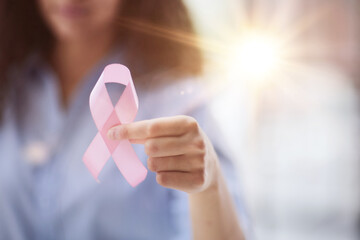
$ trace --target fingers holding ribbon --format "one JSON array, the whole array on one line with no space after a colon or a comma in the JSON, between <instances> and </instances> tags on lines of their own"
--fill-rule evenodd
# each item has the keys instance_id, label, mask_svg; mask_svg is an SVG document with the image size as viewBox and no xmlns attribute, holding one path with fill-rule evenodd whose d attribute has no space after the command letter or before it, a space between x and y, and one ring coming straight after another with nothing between
<instances>
[{"instance_id":1,"label":"fingers holding ribbon","mask_svg":"<svg viewBox=\"0 0 360 240\"><path fill-rule=\"evenodd\" d=\"M195 119L187 116L177 116L175 117L161 118L142 121L116 126L110 129L108 133L109 138L117 140L128 139L133 143L139 143L144 144L146 153L149 157L147 162L149 170L153 171L157 173L157 180L159 184L165 187L173 188L189 192L196 192L210 185L213 181L216 162L216 155L213 150L210 142L200 128Z\"/></svg>"},{"instance_id":2,"label":"fingers holding ribbon","mask_svg":"<svg viewBox=\"0 0 360 240\"><path fill-rule=\"evenodd\" d=\"M130 143L144 144L148 159L149 169L157 173L157 180L160 185L190 192L199 191L199 187L204 189L214 181L216 171L217 159L210 142L200 128L196 120L187 116L179 116L154 119L143 121L133 122L138 110L138 100L134 85L132 81L130 72L125 66L118 64L111 64L105 68L90 95L89 103L91 112L98 132L83 155L83 162L97 181L99 174L111 155L118 168L130 185L134 187L143 181L147 174L147 170L138 158ZM108 91L108 87L121 85L126 86L122 93L111 97ZM121 123L128 123L112 127L107 133L107 137L103 135L109 127Z\"/></svg>"},{"instance_id":3,"label":"fingers holding ribbon","mask_svg":"<svg viewBox=\"0 0 360 240\"><path fill-rule=\"evenodd\" d=\"M193 118L186 116L178 116L174 117L160 118L155 119L140 121L129 124L125 124L114 127L110 129L108 133L108 137L115 140L127 139L136 141L137 140L144 140L150 138L162 137L167 136L179 136L189 132L189 129L193 128L197 128L197 122Z\"/></svg>"}]
</instances>

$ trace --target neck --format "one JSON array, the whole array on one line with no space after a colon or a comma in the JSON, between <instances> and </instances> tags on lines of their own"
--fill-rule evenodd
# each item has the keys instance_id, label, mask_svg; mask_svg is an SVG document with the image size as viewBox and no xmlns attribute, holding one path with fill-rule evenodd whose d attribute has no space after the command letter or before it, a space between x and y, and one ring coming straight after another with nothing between
<instances>
[{"instance_id":1,"label":"neck","mask_svg":"<svg viewBox=\"0 0 360 240\"><path fill-rule=\"evenodd\" d=\"M101 59L109 52L113 44L113 37L110 35L100 35L97 37L87 39L72 41L67 41L63 40L55 43L54 50L51 57L51 62L60 82L62 99L64 107L67 107L70 99L78 85L85 76L94 66Z\"/></svg>"}]
</instances>

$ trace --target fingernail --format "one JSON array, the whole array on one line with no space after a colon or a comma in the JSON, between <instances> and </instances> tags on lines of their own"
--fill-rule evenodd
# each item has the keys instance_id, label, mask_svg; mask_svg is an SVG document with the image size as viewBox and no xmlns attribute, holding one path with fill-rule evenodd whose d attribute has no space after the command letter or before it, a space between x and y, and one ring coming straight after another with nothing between
<instances>
[{"instance_id":1,"label":"fingernail","mask_svg":"<svg viewBox=\"0 0 360 240\"><path fill-rule=\"evenodd\" d=\"M107 137L111 140L116 140L115 135L116 137L116 129L112 128L107 132Z\"/></svg>"}]
</instances>

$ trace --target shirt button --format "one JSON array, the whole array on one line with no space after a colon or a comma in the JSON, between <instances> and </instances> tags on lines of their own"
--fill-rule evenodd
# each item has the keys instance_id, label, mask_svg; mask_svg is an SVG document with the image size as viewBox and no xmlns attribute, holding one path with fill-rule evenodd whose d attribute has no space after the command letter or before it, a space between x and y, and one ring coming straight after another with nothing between
<instances>
[{"instance_id":1,"label":"shirt button","mask_svg":"<svg viewBox=\"0 0 360 240\"><path fill-rule=\"evenodd\" d=\"M48 160L49 156L50 153L49 148L44 142L38 141L34 141L29 143L24 147L24 156L26 161L31 164L36 165L41 165L45 163Z\"/></svg>"}]
</instances>

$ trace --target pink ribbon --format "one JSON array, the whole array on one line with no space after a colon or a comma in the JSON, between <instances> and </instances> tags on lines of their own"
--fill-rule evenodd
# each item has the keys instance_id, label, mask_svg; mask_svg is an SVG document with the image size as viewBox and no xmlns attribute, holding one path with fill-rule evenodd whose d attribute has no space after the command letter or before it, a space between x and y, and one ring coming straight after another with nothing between
<instances>
[{"instance_id":1,"label":"pink ribbon","mask_svg":"<svg viewBox=\"0 0 360 240\"><path fill-rule=\"evenodd\" d=\"M107 131L115 125L124 124L133 122L138 110L138 99L129 69L122 65L116 63L106 66L90 95L90 109L97 128L98 132L86 151L83 157L83 161L95 179L98 181L98 175L111 155L118 168L124 177L131 186L135 187L145 179L147 174L147 170L138 158L131 144L128 140L115 141L107 138ZM106 83L117 84L123 84L125 88L122 94L117 101L114 108L106 87Z\"/></svg>"}]
</instances>

